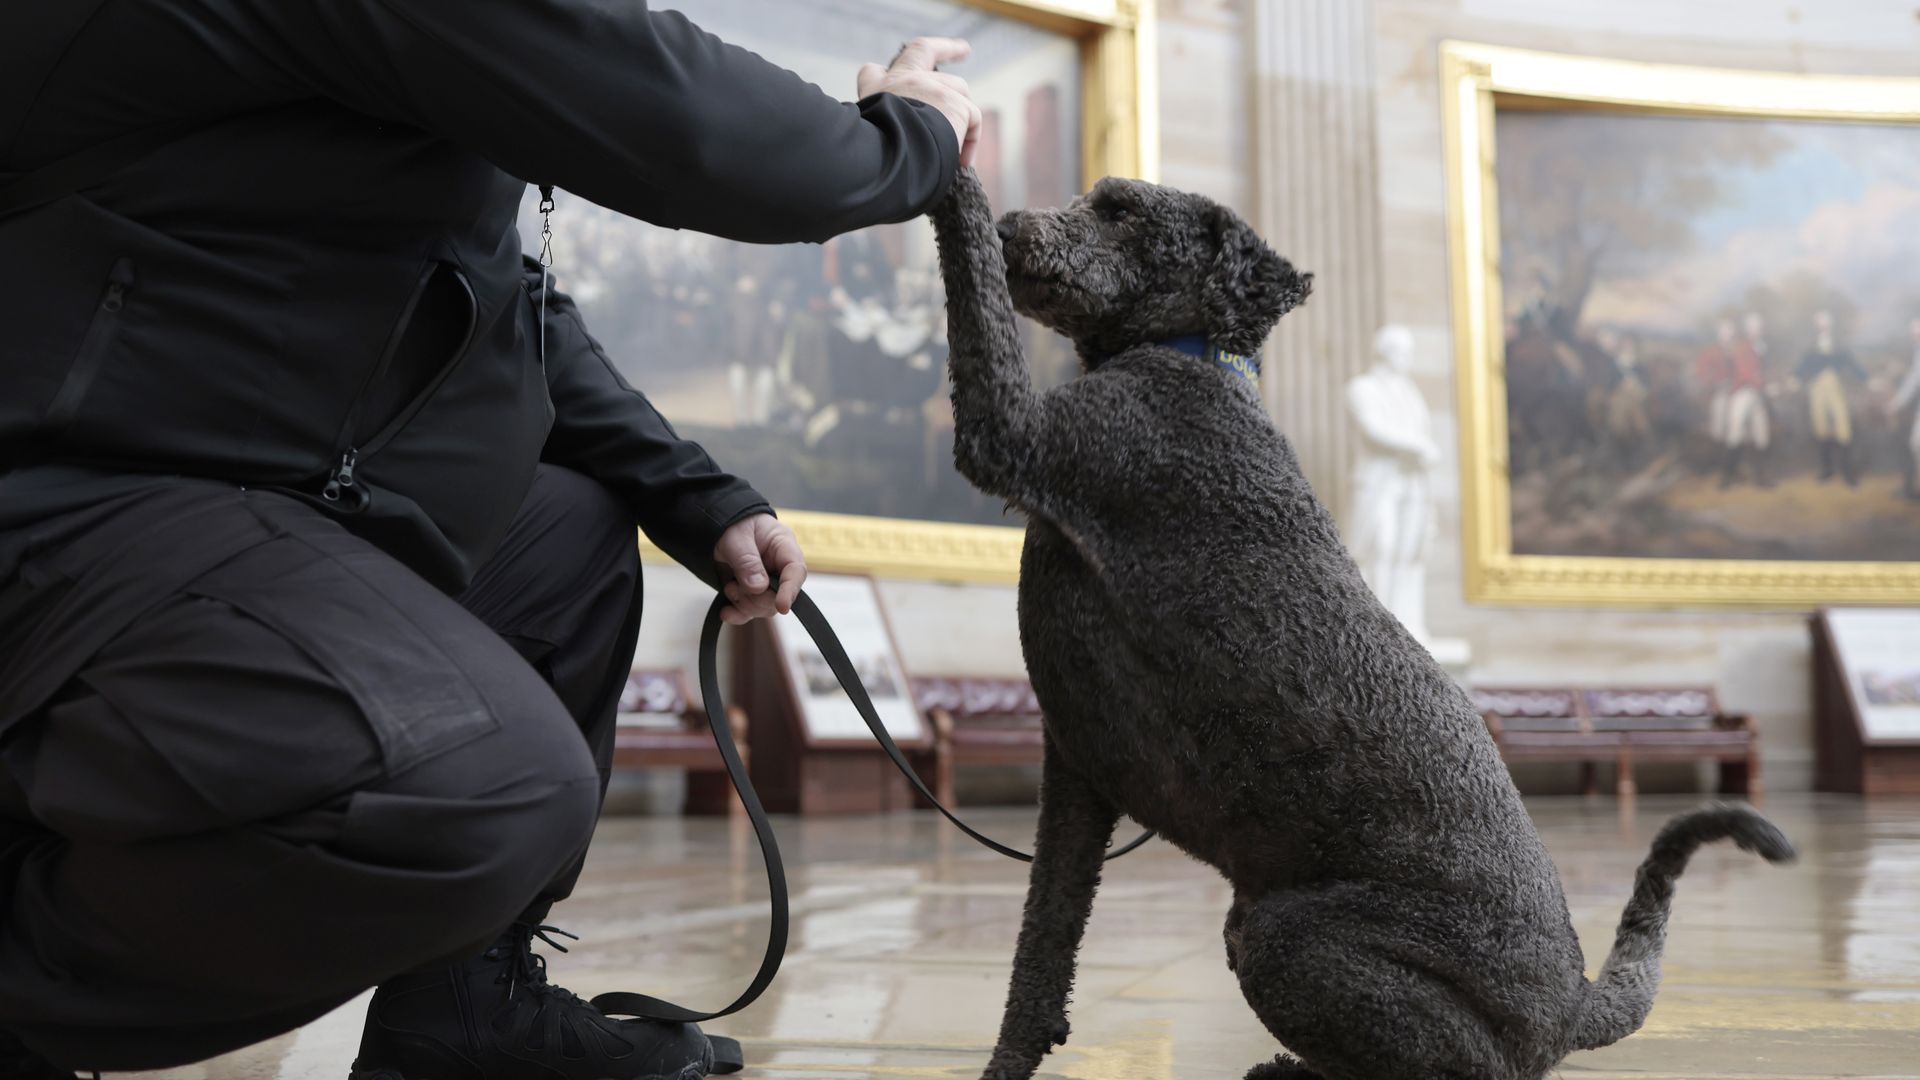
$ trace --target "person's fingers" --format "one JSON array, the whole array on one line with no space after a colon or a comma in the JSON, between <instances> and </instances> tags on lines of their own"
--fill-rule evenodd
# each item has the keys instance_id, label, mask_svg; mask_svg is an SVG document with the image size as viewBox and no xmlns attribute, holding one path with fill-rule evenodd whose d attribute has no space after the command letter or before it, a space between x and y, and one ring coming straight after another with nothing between
<instances>
[{"instance_id":1,"label":"person's fingers","mask_svg":"<svg viewBox=\"0 0 1920 1080\"><path fill-rule=\"evenodd\" d=\"M768 582L766 571L761 559L755 533L751 528L729 528L722 536L718 544L716 555L723 564L732 570L735 580L750 593L757 593L766 589Z\"/></svg>"},{"instance_id":2,"label":"person's fingers","mask_svg":"<svg viewBox=\"0 0 1920 1080\"><path fill-rule=\"evenodd\" d=\"M721 617L724 623L733 626L744 626L753 620L732 606L726 606L721 613Z\"/></svg>"},{"instance_id":3,"label":"person's fingers","mask_svg":"<svg viewBox=\"0 0 1920 1080\"><path fill-rule=\"evenodd\" d=\"M743 598L729 606L747 621L762 618L769 618L777 614L774 596L772 592L764 592Z\"/></svg>"},{"instance_id":4,"label":"person's fingers","mask_svg":"<svg viewBox=\"0 0 1920 1080\"><path fill-rule=\"evenodd\" d=\"M918 37L907 43L896 56L889 67L894 70L909 70L932 71L938 64L956 62L966 59L970 54L970 45L966 40L941 37Z\"/></svg>"},{"instance_id":5,"label":"person's fingers","mask_svg":"<svg viewBox=\"0 0 1920 1080\"><path fill-rule=\"evenodd\" d=\"M973 163L984 117L978 105L969 100L968 104L970 111L969 124L962 143L960 163L963 167L970 167Z\"/></svg>"},{"instance_id":6,"label":"person's fingers","mask_svg":"<svg viewBox=\"0 0 1920 1080\"><path fill-rule=\"evenodd\" d=\"M783 575L780 586L775 597L775 607L778 613L783 614L790 613L806 580L807 572L804 564L796 564L787 575Z\"/></svg>"},{"instance_id":7,"label":"person's fingers","mask_svg":"<svg viewBox=\"0 0 1920 1080\"><path fill-rule=\"evenodd\" d=\"M970 87L966 79L960 76L949 73L936 71L922 74L919 77L931 80L954 91L971 100Z\"/></svg>"},{"instance_id":8,"label":"person's fingers","mask_svg":"<svg viewBox=\"0 0 1920 1080\"><path fill-rule=\"evenodd\" d=\"M807 573L803 553L797 538L789 527L773 518L755 521L760 528L758 540L763 560L772 570L778 581L777 595L772 599L779 614L790 612L792 600L804 582Z\"/></svg>"},{"instance_id":9,"label":"person's fingers","mask_svg":"<svg viewBox=\"0 0 1920 1080\"><path fill-rule=\"evenodd\" d=\"M879 91L886 78L887 69L876 63L866 63L859 68L856 76L857 98L864 99Z\"/></svg>"},{"instance_id":10,"label":"person's fingers","mask_svg":"<svg viewBox=\"0 0 1920 1080\"><path fill-rule=\"evenodd\" d=\"M803 555L796 539L789 532L777 538L769 545L768 557L779 570L779 586L775 599L775 607L780 614L789 613L808 575Z\"/></svg>"}]
</instances>

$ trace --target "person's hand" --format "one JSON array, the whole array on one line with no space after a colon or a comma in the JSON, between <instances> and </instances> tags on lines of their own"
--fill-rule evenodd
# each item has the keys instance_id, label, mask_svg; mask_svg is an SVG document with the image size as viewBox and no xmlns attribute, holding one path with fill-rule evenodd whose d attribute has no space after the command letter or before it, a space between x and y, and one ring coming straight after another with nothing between
<instances>
[{"instance_id":1,"label":"person's hand","mask_svg":"<svg viewBox=\"0 0 1920 1080\"><path fill-rule=\"evenodd\" d=\"M791 529L770 514L759 514L736 522L721 535L713 554L720 565L724 592L730 604L722 611L723 620L731 625L744 625L757 618L788 613L808 574L802 551ZM770 590L770 570L778 577L778 591Z\"/></svg>"},{"instance_id":2,"label":"person's hand","mask_svg":"<svg viewBox=\"0 0 1920 1080\"><path fill-rule=\"evenodd\" d=\"M935 70L938 64L964 60L970 53L970 45L963 40L938 37L919 37L906 44L887 68L874 63L864 64L857 73L857 91L860 99L884 92L924 102L937 108L952 124L961 147L961 165L972 165L983 113L972 100L966 81L958 76Z\"/></svg>"}]
</instances>

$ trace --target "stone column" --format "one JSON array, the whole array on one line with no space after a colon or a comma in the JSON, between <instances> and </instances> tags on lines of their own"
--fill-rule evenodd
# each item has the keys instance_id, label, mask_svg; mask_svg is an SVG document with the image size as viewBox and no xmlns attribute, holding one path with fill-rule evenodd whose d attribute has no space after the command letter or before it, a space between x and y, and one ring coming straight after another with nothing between
<instances>
[{"instance_id":1,"label":"stone column","mask_svg":"<svg viewBox=\"0 0 1920 1080\"><path fill-rule=\"evenodd\" d=\"M1252 0L1254 49L1254 152L1256 227L1275 249L1316 278L1311 299L1279 323L1264 357L1263 391L1270 413L1293 444L1315 492L1336 515L1342 514L1354 444L1343 394L1346 381L1369 364L1371 339L1383 317L1375 110L1373 0Z\"/></svg>"}]
</instances>

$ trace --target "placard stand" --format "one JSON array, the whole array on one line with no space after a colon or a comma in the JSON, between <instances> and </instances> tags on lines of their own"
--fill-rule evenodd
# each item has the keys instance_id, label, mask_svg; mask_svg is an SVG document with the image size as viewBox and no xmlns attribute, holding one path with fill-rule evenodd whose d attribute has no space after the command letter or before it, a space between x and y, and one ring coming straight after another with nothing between
<instances>
[{"instance_id":1,"label":"placard stand","mask_svg":"<svg viewBox=\"0 0 1920 1080\"><path fill-rule=\"evenodd\" d=\"M1822 609L1810 619L1814 654L1815 788L1819 791L1868 795L1920 795L1920 701L1907 704L1909 690L1920 689L1920 610Z\"/></svg>"}]
</instances>

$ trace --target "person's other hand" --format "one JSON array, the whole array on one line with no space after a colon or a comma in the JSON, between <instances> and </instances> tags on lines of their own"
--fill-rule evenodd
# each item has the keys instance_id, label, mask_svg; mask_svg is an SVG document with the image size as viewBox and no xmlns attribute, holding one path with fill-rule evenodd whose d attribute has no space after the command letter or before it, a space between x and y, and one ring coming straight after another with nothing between
<instances>
[{"instance_id":1,"label":"person's other hand","mask_svg":"<svg viewBox=\"0 0 1920 1080\"><path fill-rule=\"evenodd\" d=\"M713 553L722 570L723 590L730 604L722 612L723 620L731 625L744 625L755 619L789 612L806 578L807 570L801 549L791 529L770 514L759 514L736 522L723 533ZM770 571L779 578L777 591L770 589Z\"/></svg>"},{"instance_id":2,"label":"person's other hand","mask_svg":"<svg viewBox=\"0 0 1920 1080\"><path fill-rule=\"evenodd\" d=\"M972 99L966 81L958 76L935 70L938 64L964 60L970 53L970 45L963 40L939 37L919 37L906 44L887 68L874 63L864 64L857 73L857 92L860 99L884 92L924 102L937 108L954 127L961 149L961 165L972 165L983 114Z\"/></svg>"}]
</instances>

